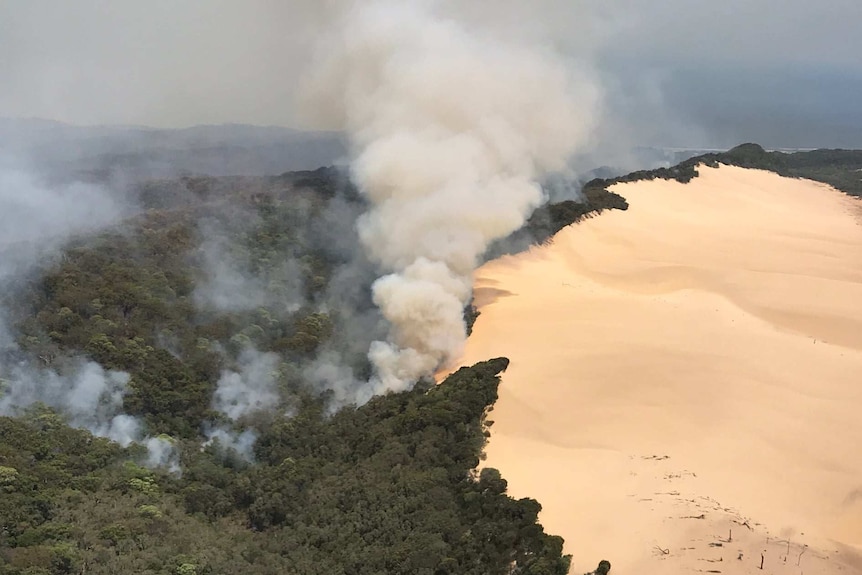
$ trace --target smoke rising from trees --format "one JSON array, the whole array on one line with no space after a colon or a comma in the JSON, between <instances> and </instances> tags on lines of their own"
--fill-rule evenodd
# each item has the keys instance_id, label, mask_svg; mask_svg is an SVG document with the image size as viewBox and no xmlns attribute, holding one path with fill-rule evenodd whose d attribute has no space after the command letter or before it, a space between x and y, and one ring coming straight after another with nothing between
<instances>
[{"instance_id":1,"label":"smoke rising from trees","mask_svg":"<svg viewBox=\"0 0 862 575\"><path fill-rule=\"evenodd\" d=\"M321 60L308 86L316 109L348 134L352 147L352 177L372 205L357 226L367 254L387 272L374 285L374 300L391 326L387 340L372 343L369 356L375 368L374 391L402 390L458 354L466 336L462 310L470 298L473 269L489 244L519 228L544 197L537 181L546 173L565 168L568 159L587 143L599 109L600 89L588 68L573 69L547 48L473 28L439 13L434 3L375 0L347 6L333 35L324 39Z\"/></svg>"},{"instance_id":2,"label":"smoke rising from trees","mask_svg":"<svg viewBox=\"0 0 862 575\"><path fill-rule=\"evenodd\" d=\"M15 415L36 404L48 406L63 414L71 425L87 429L95 435L109 438L124 446L141 441L149 451L147 463L176 469L172 445L163 438L145 436L142 423L136 418L123 413L123 398L127 391L130 374L105 369L97 363L77 357L32 358L20 350L9 318L11 311L6 302L27 280L59 256L64 243L76 236L97 232L119 222L129 207L103 187L79 182L59 186L48 184L24 166L0 165L0 294L0 375L0 415Z\"/></svg>"}]
</instances>

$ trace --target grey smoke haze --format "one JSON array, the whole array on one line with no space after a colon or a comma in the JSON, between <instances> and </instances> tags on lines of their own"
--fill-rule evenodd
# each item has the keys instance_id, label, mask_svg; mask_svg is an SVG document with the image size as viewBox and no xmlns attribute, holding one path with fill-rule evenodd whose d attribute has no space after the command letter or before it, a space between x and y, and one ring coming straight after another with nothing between
<instances>
[{"instance_id":1,"label":"grey smoke haze","mask_svg":"<svg viewBox=\"0 0 862 575\"><path fill-rule=\"evenodd\" d=\"M359 239L355 222L368 207L348 180L346 171L327 172L336 183L332 194L321 206L319 191L314 192L316 200L312 202L303 196L301 187L292 188L279 198L278 224L289 241L267 257L268 263L260 270L253 269L247 239L260 232L261 220L257 211L238 206L228 207L227 215L198 222L200 243L196 257L203 272L196 282L193 301L200 312L255 312L261 326L270 321L286 321L288 326L295 320L311 313L325 313L333 324L333 331L317 351L313 361L290 366L291 374L283 373L287 364L273 365L275 354L263 354L250 347L254 343L240 335L234 338L235 343L249 346L241 355L239 363L222 373L213 407L235 422L233 429L215 426L206 436L221 433L221 446L233 442L246 414L275 406L292 399L277 391L271 373L280 368L282 380L309 384L315 392L330 392L332 410L357 402L357 397L370 397L367 387L369 372L367 354L371 342L386 337L387 323L373 303L369 286L380 274L379 266L370 261ZM331 267L325 289L307 290L305 285L307 270L299 255L309 246Z\"/></svg>"},{"instance_id":2,"label":"grey smoke haze","mask_svg":"<svg viewBox=\"0 0 862 575\"><path fill-rule=\"evenodd\" d=\"M367 356L373 342L384 340L387 336L390 326L380 309L373 305L372 296L365 290L376 278L380 270L369 262L360 254L334 272L322 301L320 309L336 319L338 327L310 363L302 366L301 378L319 392L329 392L328 409L333 412L350 404L363 405L380 390L369 384L368 360ZM361 247L357 239L353 249Z\"/></svg>"},{"instance_id":3,"label":"grey smoke haze","mask_svg":"<svg viewBox=\"0 0 862 575\"><path fill-rule=\"evenodd\" d=\"M71 425L86 429L96 435L109 438L125 446L138 441L148 448L148 464L163 465L175 471L176 463L173 448L162 438L146 437L140 420L123 413L123 400L129 379L128 373L105 370L97 363L76 358L57 358L56 367L38 366L39 360L20 354L4 297L21 288L23 283L57 256L64 243L77 235L96 232L118 222L129 208L107 189L76 181L58 186L49 184L27 167L15 166L7 159L0 167L0 296L0 415L14 415L37 403L51 407L63 414Z\"/></svg>"},{"instance_id":4,"label":"grey smoke haze","mask_svg":"<svg viewBox=\"0 0 862 575\"><path fill-rule=\"evenodd\" d=\"M200 126L184 129L161 129L115 126L98 127L78 126L40 119L13 119L0 117L0 156L13 154L39 166L39 172L57 183L79 178L102 183L116 189L132 188L138 182L156 179L172 179L187 175L236 176L278 175L287 171L312 169L341 162L345 156L345 146L342 136L338 133L301 131L283 127L238 125L234 124Z\"/></svg>"},{"instance_id":5,"label":"grey smoke haze","mask_svg":"<svg viewBox=\"0 0 862 575\"><path fill-rule=\"evenodd\" d=\"M619 0L539 0L527 3L514 0L445 0L440 7L476 27L521 37L539 38L574 58L586 58L594 62L606 87L607 129L599 129L595 144L601 148L621 139L634 145L725 146L751 140L770 146L862 146L862 115L857 104L862 94L862 37L858 33L862 4L853 0L729 0L722 2ZM98 0L14 0L0 4L0 116L43 117L84 124L140 124L175 127L204 123L238 122L298 126L307 121L291 106L315 38L331 30L333 18L350 1L289 0L281 3L270 0L158 0L105 3Z\"/></svg>"},{"instance_id":6,"label":"grey smoke haze","mask_svg":"<svg viewBox=\"0 0 862 575\"><path fill-rule=\"evenodd\" d=\"M28 168L11 166L0 159L0 249L3 253L3 259L0 265L0 280L25 272L27 268L38 264L41 256L49 255L73 235L97 230L117 221L123 213L123 208L108 191L98 186L77 182L73 182L58 186L45 183Z\"/></svg>"},{"instance_id":7,"label":"grey smoke haze","mask_svg":"<svg viewBox=\"0 0 862 575\"><path fill-rule=\"evenodd\" d=\"M72 183L59 187L50 186L25 168L10 165L7 159L0 167L0 289L5 294L19 288L20 284L56 255L63 243L75 235L96 231L117 221L123 212L121 205L105 189L81 183ZM6 307L0 308L0 372L4 381L0 399L0 413L9 414L39 401L64 412L73 424L127 445L137 436L139 425L135 420L122 415L121 410L128 374L105 371L95 363L85 362L69 367L65 378L53 370L32 368L13 353L17 346Z\"/></svg>"},{"instance_id":8,"label":"grey smoke haze","mask_svg":"<svg viewBox=\"0 0 862 575\"><path fill-rule=\"evenodd\" d=\"M217 230L208 225L203 225L201 231L203 240L199 248L206 276L196 283L194 298L196 304L200 309L232 312L253 310L264 307L287 315L297 310L304 302L303 276L298 262L290 258L284 259L274 264L264 277L252 271L243 256L234 252L232 243Z\"/></svg>"},{"instance_id":9,"label":"grey smoke haze","mask_svg":"<svg viewBox=\"0 0 862 575\"><path fill-rule=\"evenodd\" d=\"M4 295L17 287L20 282L30 277L39 267L54 258L62 244L76 234L85 234L105 227L119 220L125 208L103 188L78 182L73 182L57 186L47 183L29 166L13 163L11 158L0 158L0 290ZM8 351L16 346L7 322L7 310L0 303L0 352Z\"/></svg>"}]
</instances>

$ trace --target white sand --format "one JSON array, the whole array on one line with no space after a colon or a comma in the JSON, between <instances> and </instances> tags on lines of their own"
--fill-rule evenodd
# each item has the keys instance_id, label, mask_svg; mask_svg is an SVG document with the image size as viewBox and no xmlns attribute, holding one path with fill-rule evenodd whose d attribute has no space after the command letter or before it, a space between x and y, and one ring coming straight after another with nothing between
<instances>
[{"instance_id":1,"label":"white sand","mask_svg":"<svg viewBox=\"0 0 862 575\"><path fill-rule=\"evenodd\" d=\"M701 176L686 185L659 180L615 186L631 205L627 212L612 211L559 232L552 245L489 263L477 272L476 296L482 312L458 366L502 355L512 359L500 389L486 464L501 469L513 497L533 496L545 506L541 518L548 532L564 536L575 574L591 570L602 557L611 560L613 574L720 573L862 573L862 333L862 203L824 185L753 170L700 167Z\"/></svg>"}]
</instances>

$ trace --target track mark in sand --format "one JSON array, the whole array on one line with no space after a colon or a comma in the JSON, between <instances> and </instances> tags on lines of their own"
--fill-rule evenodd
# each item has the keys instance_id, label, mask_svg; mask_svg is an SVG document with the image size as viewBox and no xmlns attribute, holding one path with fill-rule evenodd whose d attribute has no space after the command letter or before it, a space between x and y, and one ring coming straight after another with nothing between
<instances>
[{"instance_id":1,"label":"track mark in sand","mask_svg":"<svg viewBox=\"0 0 862 575\"><path fill-rule=\"evenodd\" d=\"M666 460L670 458L668 455L651 455L649 456L641 456L641 459L646 460L652 460L659 461Z\"/></svg>"},{"instance_id":2,"label":"track mark in sand","mask_svg":"<svg viewBox=\"0 0 862 575\"><path fill-rule=\"evenodd\" d=\"M683 471L666 474L664 477L665 480L669 480L680 479L687 477L691 477L695 478L698 476L693 472L688 471L684 469Z\"/></svg>"},{"instance_id":3,"label":"track mark in sand","mask_svg":"<svg viewBox=\"0 0 862 575\"><path fill-rule=\"evenodd\" d=\"M681 572L714 573L784 573L799 575L805 573L852 572L844 567L843 557L833 555L821 549L814 549L804 539L804 533L798 534L799 539L788 537L775 538L763 524L745 515L737 509L698 491L697 475L693 471L668 469L670 457L655 455L629 456L629 461L642 461L654 465L652 479L660 484L667 481L682 482L676 490L653 490L649 496L642 496L643 492L628 495L639 502L648 502L652 511L663 516L655 523L654 539L642 542L648 545L650 561L671 562ZM676 545L672 539L661 540L681 532L689 534L689 539L684 543ZM862 497L852 493L851 498ZM668 514L670 508L677 512Z\"/></svg>"}]
</instances>

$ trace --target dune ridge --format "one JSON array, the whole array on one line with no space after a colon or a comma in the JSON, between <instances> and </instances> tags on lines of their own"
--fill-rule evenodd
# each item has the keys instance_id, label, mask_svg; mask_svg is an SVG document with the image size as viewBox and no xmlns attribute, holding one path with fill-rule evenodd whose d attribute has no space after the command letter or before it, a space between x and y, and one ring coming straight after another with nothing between
<instances>
[{"instance_id":1,"label":"dune ridge","mask_svg":"<svg viewBox=\"0 0 862 575\"><path fill-rule=\"evenodd\" d=\"M549 532L564 536L575 574L590 570L601 557L611 560L614 573L862 573L862 223L862 202L825 185L748 168L699 166L700 176L687 184L662 180L617 184L611 189L627 198L630 210L610 212L560 231L551 244L487 263L475 275L475 301L481 312L458 366L501 355L512 359L500 389L485 465L500 468L514 497L533 496L543 504L542 521Z\"/></svg>"}]
</instances>

